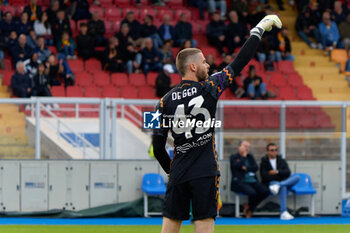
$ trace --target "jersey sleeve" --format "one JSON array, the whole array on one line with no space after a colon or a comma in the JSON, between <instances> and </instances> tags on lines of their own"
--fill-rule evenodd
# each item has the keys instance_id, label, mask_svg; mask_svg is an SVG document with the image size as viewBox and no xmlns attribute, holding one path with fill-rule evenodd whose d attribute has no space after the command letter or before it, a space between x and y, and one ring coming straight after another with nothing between
<instances>
[{"instance_id":1,"label":"jersey sleeve","mask_svg":"<svg viewBox=\"0 0 350 233\"><path fill-rule=\"evenodd\" d=\"M210 76L206 84L207 85L209 86L211 95L215 98L218 99L226 88L233 84L234 80L234 73L231 67L232 66L228 66L221 70L221 71Z\"/></svg>"},{"instance_id":2,"label":"jersey sleeve","mask_svg":"<svg viewBox=\"0 0 350 233\"><path fill-rule=\"evenodd\" d=\"M168 128L164 128L163 126L163 122L164 106L164 97L163 97L156 106L155 109L155 111L160 113L161 114L159 120L160 118L160 128L155 128L153 131L153 135L163 136L167 136L168 134Z\"/></svg>"}]
</instances>

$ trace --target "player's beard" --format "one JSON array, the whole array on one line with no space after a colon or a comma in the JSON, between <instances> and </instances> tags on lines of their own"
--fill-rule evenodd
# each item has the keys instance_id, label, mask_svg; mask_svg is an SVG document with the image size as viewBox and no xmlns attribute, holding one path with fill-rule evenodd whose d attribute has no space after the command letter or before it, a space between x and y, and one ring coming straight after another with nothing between
<instances>
[{"instance_id":1,"label":"player's beard","mask_svg":"<svg viewBox=\"0 0 350 233\"><path fill-rule=\"evenodd\" d=\"M205 81L208 77L208 73L206 69L198 69L196 72L196 76L199 82Z\"/></svg>"}]
</instances>

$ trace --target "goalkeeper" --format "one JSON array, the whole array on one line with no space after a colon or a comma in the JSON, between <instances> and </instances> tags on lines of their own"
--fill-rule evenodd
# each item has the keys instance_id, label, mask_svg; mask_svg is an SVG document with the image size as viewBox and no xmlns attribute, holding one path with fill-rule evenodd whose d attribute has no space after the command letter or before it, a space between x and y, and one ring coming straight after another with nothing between
<instances>
[{"instance_id":1,"label":"goalkeeper","mask_svg":"<svg viewBox=\"0 0 350 233\"><path fill-rule=\"evenodd\" d=\"M192 206L193 219L196 233L212 233L214 229L214 220L217 214L218 194L218 179L220 175L215 148L215 127L208 127L196 125L188 128L177 125L170 127L163 126L154 130L152 141L153 141L154 154L165 172L169 174L169 180L164 203L162 233L179 233L182 221L189 218L190 204ZM264 31L270 31L274 25L280 29L283 25L276 15L268 15L261 20L257 26L250 31L250 37L245 43L234 61L221 71L208 77L209 66L200 50L193 48L185 49L179 52L176 59L176 65L182 77L182 82L166 94L160 101L156 109L155 117L167 118L171 122L181 119L202 121L215 118L216 107L218 99L223 92L232 82L232 78L242 70L254 55ZM174 157L171 161L165 148L168 132L170 128L174 141Z\"/></svg>"}]
</instances>

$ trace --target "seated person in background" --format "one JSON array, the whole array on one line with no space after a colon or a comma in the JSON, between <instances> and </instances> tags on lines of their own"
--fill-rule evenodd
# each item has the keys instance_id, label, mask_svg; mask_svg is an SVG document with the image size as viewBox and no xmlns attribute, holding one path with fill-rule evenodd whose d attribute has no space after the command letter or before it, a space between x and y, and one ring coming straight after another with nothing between
<instances>
[{"instance_id":1,"label":"seated person in background","mask_svg":"<svg viewBox=\"0 0 350 233\"><path fill-rule=\"evenodd\" d=\"M219 65L218 70L222 70L223 69L231 63L233 58L230 54L226 54L222 63Z\"/></svg>"},{"instance_id":2,"label":"seated person in background","mask_svg":"<svg viewBox=\"0 0 350 233\"><path fill-rule=\"evenodd\" d=\"M141 30L140 35L143 39L143 42L145 38L150 38L154 41L153 42L155 48L160 48L163 44L162 40L161 39L158 34L156 26L154 26L153 21L153 17L150 15L146 15L144 19L144 23L141 27ZM144 43L142 43L142 48L144 47Z\"/></svg>"},{"instance_id":3,"label":"seated person in background","mask_svg":"<svg viewBox=\"0 0 350 233\"><path fill-rule=\"evenodd\" d=\"M9 11L5 12L4 13L4 17L3 15L1 22L0 20L1 29L3 36L8 37L12 31L16 31L16 22L13 18L13 16L11 12Z\"/></svg>"},{"instance_id":4,"label":"seated person in background","mask_svg":"<svg viewBox=\"0 0 350 233\"><path fill-rule=\"evenodd\" d=\"M206 29L206 35L208 40L211 45L218 49L218 50L220 54L224 54L223 50L226 39L226 35L227 29L225 24L224 21L220 20L220 16L219 13L215 12L211 15L211 20Z\"/></svg>"},{"instance_id":5,"label":"seated person in background","mask_svg":"<svg viewBox=\"0 0 350 233\"><path fill-rule=\"evenodd\" d=\"M235 11L230 11L229 16L229 23L227 26L227 37L226 41L227 41L228 52L229 54L233 54L236 48L242 46L245 40L248 35L248 30L245 24L239 22L239 18L237 12Z\"/></svg>"},{"instance_id":6,"label":"seated person in background","mask_svg":"<svg viewBox=\"0 0 350 233\"><path fill-rule=\"evenodd\" d=\"M75 53L76 47L76 45L74 41L70 36L68 31L64 31L62 35L61 41L60 39L57 44L58 53L62 54L68 59L76 59Z\"/></svg>"},{"instance_id":7,"label":"seated person in background","mask_svg":"<svg viewBox=\"0 0 350 233\"><path fill-rule=\"evenodd\" d=\"M31 87L34 87L34 75L35 77L38 71L38 66L40 62L38 60L38 55L35 53L34 52L31 58L24 61L23 63L25 66L25 72L28 74L31 81Z\"/></svg>"},{"instance_id":8,"label":"seated person in background","mask_svg":"<svg viewBox=\"0 0 350 233\"><path fill-rule=\"evenodd\" d=\"M343 9L342 2L340 1L335 1L334 4L334 8L332 12L331 13L331 19L338 25L346 19L346 15Z\"/></svg>"},{"instance_id":9,"label":"seated person in background","mask_svg":"<svg viewBox=\"0 0 350 233\"><path fill-rule=\"evenodd\" d=\"M288 32L287 28L283 27L281 31L277 33L278 49L278 51L276 51L276 61L285 60L290 61L294 61L295 58L294 57L291 53L291 44L290 40L288 36Z\"/></svg>"},{"instance_id":10,"label":"seated person in background","mask_svg":"<svg viewBox=\"0 0 350 233\"><path fill-rule=\"evenodd\" d=\"M186 40L180 45L179 52L184 49L187 48L192 48L191 41L192 40Z\"/></svg>"},{"instance_id":11,"label":"seated person in background","mask_svg":"<svg viewBox=\"0 0 350 233\"><path fill-rule=\"evenodd\" d=\"M330 50L337 47L338 42L340 37L338 29L336 23L333 21L331 21L329 12L324 12L323 14L322 21L319 25L319 29L321 36L323 48L325 50L328 48Z\"/></svg>"},{"instance_id":12,"label":"seated person in background","mask_svg":"<svg viewBox=\"0 0 350 233\"><path fill-rule=\"evenodd\" d=\"M78 56L84 58L82 59L86 60L92 57L94 52L95 51L91 48L94 48L94 39L88 33L87 35L88 29L87 24L82 22L81 24L80 22L80 32L78 36L76 38L77 46Z\"/></svg>"},{"instance_id":13,"label":"seated person in background","mask_svg":"<svg viewBox=\"0 0 350 233\"><path fill-rule=\"evenodd\" d=\"M31 47L28 46L26 42L26 35L22 34L21 34L18 39L18 43L13 46L11 53L13 57L12 56L12 60L13 64L17 64L18 61L23 61L31 58L32 54L32 50Z\"/></svg>"},{"instance_id":14,"label":"seated person in background","mask_svg":"<svg viewBox=\"0 0 350 233\"><path fill-rule=\"evenodd\" d=\"M186 13L182 13L180 16L180 21L176 24L175 29L175 46L179 46L180 45L186 40L190 40L191 42L191 47L196 47L197 45L197 41L193 39L192 28L191 22L190 24L188 21L188 16Z\"/></svg>"},{"instance_id":15,"label":"seated person in background","mask_svg":"<svg viewBox=\"0 0 350 233\"><path fill-rule=\"evenodd\" d=\"M48 16L46 12L42 12L44 13L40 16L40 19L38 19L34 22L34 26L35 34L38 36L42 36L44 37L46 41L44 42L48 45L52 45L53 43L53 38L51 30L51 26L49 20L48 21Z\"/></svg>"},{"instance_id":16,"label":"seated person in background","mask_svg":"<svg viewBox=\"0 0 350 233\"><path fill-rule=\"evenodd\" d=\"M45 72L48 77L50 81L49 82L50 86L60 86L61 84L59 80L58 81L58 76L63 77L65 86L66 87L69 85L74 85L74 79L73 74L66 60L62 58L60 58L58 64L57 64L56 60L55 55L51 54L48 58L46 64L46 68Z\"/></svg>"},{"instance_id":17,"label":"seated person in background","mask_svg":"<svg viewBox=\"0 0 350 233\"><path fill-rule=\"evenodd\" d=\"M339 31L341 39L341 43L342 43L345 50L349 50L350 46L350 13L348 13L344 22L340 23L339 27Z\"/></svg>"},{"instance_id":18,"label":"seated person in background","mask_svg":"<svg viewBox=\"0 0 350 233\"><path fill-rule=\"evenodd\" d=\"M31 22L33 22L39 18L42 14L42 12L41 5L40 7L37 3L37 0L30 0L30 1L29 5L26 6L23 11L27 13Z\"/></svg>"},{"instance_id":19,"label":"seated person in background","mask_svg":"<svg viewBox=\"0 0 350 233\"><path fill-rule=\"evenodd\" d=\"M169 15L167 14L163 16L163 24L159 27L158 32L158 33L160 37L163 41L168 40L172 41L173 42L175 38L175 31L173 25L171 25L171 19Z\"/></svg>"},{"instance_id":20,"label":"seated person in background","mask_svg":"<svg viewBox=\"0 0 350 233\"><path fill-rule=\"evenodd\" d=\"M13 56L12 52L14 48L18 43L18 39L17 34L15 30L13 30L12 32L11 30L9 37L7 38L6 45L8 52L9 56L14 57L14 54Z\"/></svg>"},{"instance_id":21,"label":"seated person in background","mask_svg":"<svg viewBox=\"0 0 350 233\"><path fill-rule=\"evenodd\" d=\"M174 70L176 70L175 59L175 57L173 53L171 47L172 49L172 41L168 40L166 41L164 41L162 49L161 48L160 52L162 55L162 64L164 65L168 64L172 66Z\"/></svg>"},{"instance_id":22,"label":"seated person in background","mask_svg":"<svg viewBox=\"0 0 350 233\"><path fill-rule=\"evenodd\" d=\"M58 41L61 40L63 32L66 31L68 31L70 36L72 33L69 20L66 17L65 11L60 9L60 10L57 11L55 20L54 21L51 25L52 33L54 37L54 38L56 45Z\"/></svg>"},{"instance_id":23,"label":"seated person in background","mask_svg":"<svg viewBox=\"0 0 350 233\"><path fill-rule=\"evenodd\" d=\"M34 50L35 54L36 52L38 56L38 60L41 62L39 63L44 63L48 57L51 53L51 52L45 45L45 40L43 36L39 36L38 38L37 36L37 46Z\"/></svg>"},{"instance_id":24,"label":"seated person in background","mask_svg":"<svg viewBox=\"0 0 350 233\"><path fill-rule=\"evenodd\" d=\"M140 34L141 26L140 22L135 19L135 16L133 11L128 11L126 15L126 17L121 23L122 26L125 23L129 25L130 30L130 34L131 38L137 47L142 42L138 39L140 39Z\"/></svg>"},{"instance_id":25,"label":"seated person in background","mask_svg":"<svg viewBox=\"0 0 350 233\"><path fill-rule=\"evenodd\" d=\"M95 46L106 46L106 45L108 41L104 36L105 32L105 26L104 21L101 20L98 11L94 11L96 12L93 12L92 19L89 20L87 24L88 29L88 33L95 41Z\"/></svg>"},{"instance_id":26,"label":"seated person in background","mask_svg":"<svg viewBox=\"0 0 350 233\"><path fill-rule=\"evenodd\" d=\"M27 35L32 27L32 23L28 20L28 13L26 12L22 12L20 19L21 20L17 22L16 26L16 30L18 35L23 34Z\"/></svg>"},{"instance_id":27,"label":"seated person in background","mask_svg":"<svg viewBox=\"0 0 350 233\"><path fill-rule=\"evenodd\" d=\"M49 83L49 79L47 75L45 73L45 65L44 63L40 63L38 67L38 72L34 78L34 91L33 95L36 96L52 96L50 89L51 87Z\"/></svg>"},{"instance_id":28,"label":"seated person in background","mask_svg":"<svg viewBox=\"0 0 350 233\"><path fill-rule=\"evenodd\" d=\"M294 218L287 210L287 197L288 189L294 185L300 180L299 176L290 177L291 172L287 163L281 156L277 154L277 146L273 143L269 143L266 147L267 153L261 160L260 168L260 172L262 183L268 187L273 195L279 194L281 214L281 220L289 220Z\"/></svg>"},{"instance_id":29,"label":"seated person in background","mask_svg":"<svg viewBox=\"0 0 350 233\"><path fill-rule=\"evenodd\" d=\"M26 44L33 50L37 47L36 40L37 37L35 33L34 29L30 29L28 34L26 38Z\"/></svg>"},{"instance_id":30,"label":"seated person in background","mask_svg":"<svg viewBox=\"0 0 350 233\"><path fill-rule=\"evenodd\" d=\"M216 12L216 8L220 8L220 15L222 19L225 19L226 17L226 1L224 0L208 0L209 9L209 13L213 13Z\"/></svg>"},{"instance_id":31,"label":"seated person in background","mask_svg":"<svg viewBox=\"0 0 350 233\"><path fill-rule=\"evenodd\" d=\"M111 37L109 40L109 44L105 50L104 57L104 70L108 70L114 73L119 72L124 72L125 70L125 65L123 61L123 55L121 51L121 49L119 45L119 40L115 37Z\"/></svg>"},{"instance_id":32,"label":"seated person in background","mask_svg":"<svg viewBox=\"0 0 350 233\"><path fill-rule=\"evenodd\" d=\"M266 84L262 81L262 78L256 75L256 71L254 66L252 65L250 66L249 67L249 73L247 78L245 78L244 83L244 89L247 97L251 98L252 99L257 99L260 97L264 99L268 99L267 98Z\"/></svg>"},{"instance_id":33,"label":"seated person in background","mask_svg":"<svg viewBox=\"0 0 350 233\"><path fill-rule=\"evenodd\" d=\"M141 52L142 56L142 69L144 74L146 75L148 72L148 71L152 71L161 72L162 70L162 59L161 54L158 49L153 46L153 42L151 38L146 38L145 41L145 48L143 48Z\"/></svg>"},{"instance_id":34,"label":"seated person in background","mask_svg":"<svg viewBox=\"0 0 350 233\"><path fill-rule=\"evenodd\" d=\"M123 60L125 64L126 62L126 67L128 74L133 73L131 72L135 71L135 73L141 73L141 69L142 55L139 53L137 53L137 50L135 46L131 43L130 43L126 46L126 50L122 52L123 56Z\"/></svg>"},{"instance_id":35,"label":"seated person in background","mask_svg":"<svg viewBox=\"0 0 350 233\"><path fill-rule=\"evenodd\" d=\"M215 63L214 58L215 57L211 54L208 54L206 57L206 62L210 65L208 74L209 76L217 72L218 72L218 68Z\"/></svg>"},{"instance_id":36,"label":"seated person in background","mask_svg":"<svg viewBox=\"0 0 350 233\"><path fill-rule=\"evenodd\" d=\"M2 34L1 29L0 31L0 67L1 69L5 69L4 60L5 55L4 51L6 47L5 39L3 35Z\"/></svg>"},{"instance_id":37,"label":"seated person in background","mask_svg":"<svg viewBox=\"0 0 350 233\"><path fill-rule=\"evenodd\" d=\"M230 156L230 164L232 175L231 190L238 193L242 193L248 196L248 204L244 204L244 214L246 218L250 218L257 205L269 195L269 190L262 184L258 180L255 173L258 171L258 167L253 155L249 153L250 151L250 145L248 141L240 141L238 147L238 152Z\"/></svg>"},{"instance_id":38,"label":"seated person in background","mask_svg":"<svg viewBox=\"0 0 350 233\"><path fill-rule=\"evenodd\" d=\"M174 70L172 66L168 64L167 64L163 66L163 71L159 73L159 74L157 77L155 86L156 92L157 97L163 97L167 92L171 90L172 86L171 85L171 81L170 74L174 73Z\"/></svg>"},{"instance_id":39,"label":"seated person in background","mask_svg":"<svg viewBox=\"0 0 350 233\"><path fill-rule=\"evenodd\" d=\"M16 71L12 77L11 80L11 87L13 91L15 96L22 98L29 98L31 95L32 90L31 87L31 81L28 74L25 74L25 69L24 65L22 61L18 61L20 62L16 63Z\"/></svg>"},{"instance_id":40,"label":"seated person in background","mask_svg":"<svg viewBox=\"0 0 350 233\"><path fill-rule=\"evenodd\" d=\"M73 16L72 18L77 21L83 19L89 19L91 18L91 14L89 11L90 6L88 1L86 0L74 0L76 1L72 1L72 5L74 10L73 10L72 14Z\"/></svg>"}]
</instances>

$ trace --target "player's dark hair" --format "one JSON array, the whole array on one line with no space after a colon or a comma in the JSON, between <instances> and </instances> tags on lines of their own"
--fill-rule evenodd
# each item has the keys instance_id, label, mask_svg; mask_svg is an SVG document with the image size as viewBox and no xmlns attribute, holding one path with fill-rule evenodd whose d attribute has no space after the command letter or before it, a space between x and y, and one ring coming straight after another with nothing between
<instances>
[{"instance_id":1,"label":"player's dark hair","mask_svg":"<svg viewBox=\"0 0 350 233\"><path fill-rule=\"evenodd\" d=\"M268 151L270 146L276 146L276 144L274 143L269 143L268 145L267 143L266 150Z\"/></svg>"},{"instance_id":2,"label":"player's dark hair","mask_svg":"<svg viewBox=\"0 0 350 233\"><path fill-rule=\"evenodd\" d=\"M179 52L176 58L176 66L181 76L184 77L186 73L187 65L189 58L190 58L194 55L201 53L201 50L196 48L186 48L188 49L184 49Z\"/></svg>"}]
</instances>

